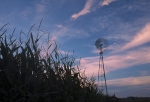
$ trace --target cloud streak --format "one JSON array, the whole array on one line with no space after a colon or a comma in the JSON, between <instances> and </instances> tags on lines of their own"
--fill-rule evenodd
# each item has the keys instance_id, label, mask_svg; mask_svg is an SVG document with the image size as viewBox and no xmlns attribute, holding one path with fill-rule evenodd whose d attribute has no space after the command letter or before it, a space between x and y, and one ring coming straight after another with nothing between
<instances>
[{"instance_id":1,"label":"cloud streak","mask_svg":"<svg viewBox=\"0 0 150 102\"><path fill-rule=\"evenodd\" d=\"M146 25L142 30L138 32L134 38L128 43L123 46L121 50L125 50L135 47L142 45L148 42L150 42L150 23L146 24Z\"/></svg>"},{"instance_id":2,"label":"cloud streak","mask_svg":"<svg viewBox=\"0 0 150 102\"><path fill-rule=\"evenodd\" d=\"M104 0L98 4L101 6L106 6L115 1L117 0Z\"/></svg>"},{"instance_id":3,"label":"cloud streak","mask_svg":"<svg viewBox=\"0 0 150 102\"><path fill-rule=\"evenodd\" d=\"M83 9L79 12L75 14L74 13L71 17L71 20L75 20L81 16L85 15L90 12L91 12L92 7L94 3L96 0L87 0L85 5ZM117 0L105 0L101 2L100 1L99 5L102 6L108 5L113 2Z\"/></svg>"},{"instance_id":4,"label":"cloud streak","mask_svg":"<svg viewBox=\"0 0 150 102\"><path fill-rule=\"evenodd\" d=\"M77 13L72 15L71 18L72 20L76 20L77 18L86 14L90 12L91 8L92 5L94 0L87 0L87 1L84 7L81 11Z\"/></svg>"},{"instance_id":5,"label":"cloud streak","mask_svg":"<svg viewBox=\"0 0 150 102\"><path fill-rule=\"evenodd\" d=\"M110 56L109 56L105 58L104 59L105 68L106 72L108 72L120 69L125 68L132 66L143 64L150 63L150 55L149 51L150 47L146 47L148 48L141 48L140 50L134 51L129 51L121 55L117 54ZM81 59L81 68L86 68L86 74L88 75L92 75L94 73L96 75L97 75L99 63L98 64L99 56L95 56L97 57L88 57Z\"/></svg>"},{"instance_id":6,"label":"cloud streak","mask_svg":"<svg viewBox=\"0 0 150 102\"><path fill-rule=\"evenodd\" d=\"M59 53L63 55L73 55L73 52L69 52L62 50L58 50L58 54Z\"/></svg>"},{"instance_id":7,"label":"cloud streak","mask_svg":"<svg viewBox=\"0 0 150 102\"><path fill-rule=\"evenodd\" d=\"M58 24L60 25L55 25L56 27L56 29L52 30L51 33L51 40L54 40L58 42L58 43L62 42L61 43L65 42L70 39L76 38L80 38L89 36L89 34L85 31L84 30L71 28L70 26L66 26L62 25Z\"/></svg>"},{"instance_id":8,"label":"cloud streak","mask_svg":"<svg viewBox=\"0 0 150 102\"><path fill-rule=\"evenodd\" d=\"M144 76L142 77L136 77L122 78L118 79L108 80L107 82L109 86L130 86L141 85L150 84L150 76Z\"/></svg>"},{"instance_id":9,"label":"cloud streak","mask_svg":"<svg viewBox=\"0 0 150 102\"><path fill-rule=\"evenodd\" d=\"M143 76L141 77L135 77L121 78L119 79L107 80L108 90L109 88L109 94L113 94L115 93L117 97L127 97L127 95L130 96L145 97L149 97L150 95L150 87L149 89L150 83L150 76Z\"/></svg>"},{"instance_id":10,"label":"cloud streak","mask_svg":"<svg viewBox=\"0 0 150 102\"><path fill-rule=\"evenodd\" d=\"M126 68L137 65L143 64L150 63L150 55L149 51L150 47L139 47L138 50L133 50L125 51L125 50L142 45L147 43L150 42L150 23L148 23L132 38L134 39L130 39L130 41L124 45L125 46L118 48L120 49L119 51L115 51L115 53L111 53L112 55L107 57L104 59L105 67L106 72L108 72L120 69ZM82 59L81 60L81 66L82 68L86 68L86 74L91 75L94 73L96 75L97 75L99 63L98 64L99 56L95 56L97 57L86 57ZM118 54L117 52L121 52L123 54ZM93 53L97 52L98 51L94 50Z\"/></svg>"},{"instance_id":11,"label":"cloud streak","mask_svg":"<svg viewBox=\"0 0 150 102\"><path fill-rule=\"evenodd\" d=\"M54 26L57 26L55 27L62 28L63 26L64 25L58 24Z\"/></svg>"}]
</instances>

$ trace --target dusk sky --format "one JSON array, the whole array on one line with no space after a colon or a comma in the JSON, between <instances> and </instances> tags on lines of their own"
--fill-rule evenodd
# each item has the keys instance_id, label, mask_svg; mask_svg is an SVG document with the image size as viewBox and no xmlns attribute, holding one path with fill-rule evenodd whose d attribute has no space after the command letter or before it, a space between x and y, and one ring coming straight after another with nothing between
<instances>
[{"instance_id":1,"label":"dusk sky","mask_svg":"<svg viewBox=\"0 0 150 102\"><path fill-rule=\"evenodd\" d=\"M92 77L92 73L96 78L97 75L99 54L95 47L95 41L99 38L105 38L109 42L109 46L104 53L104 61L106 73L108 92L111 95L115 94L118 97L138 96L143 97L150 97L150 0L0 0L0 27L7 23L10 23L4 28L8 29L7 35L11 33L15 27L18 34L22 30L27 33L32 25L36 23L35 27L39 27L38 26L42 18L43 18L41 29L51 33L50 34L51 40L55 40L59 47L59 52L63 54L64 52L72 53L74 50L74 55L77 60L81 58L80 68L84 69L86 68L85 72L88 77Z\"/></svg>"}]
</instances>

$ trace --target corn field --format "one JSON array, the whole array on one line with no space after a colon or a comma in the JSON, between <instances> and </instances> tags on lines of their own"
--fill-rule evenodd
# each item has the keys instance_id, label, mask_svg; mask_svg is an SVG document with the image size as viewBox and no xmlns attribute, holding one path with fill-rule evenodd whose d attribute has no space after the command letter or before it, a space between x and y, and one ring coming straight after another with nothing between
<instances>
[{"instance_id":1,"label":"corn field","mask_svg":"<svg viewBox=\"0 0 150 102\"><path fill-rule=\"evenodd\" d=\"M21 39L14 38L15 29L12 34L8 36L6 35L7 29L5 29L6 25L0 28L0 29L0 102L111 102L109 96L103 95L103 93L98 90L93 77L89 81L83 72L80 72L79 65L75 65L75 59L73 55L67 55L69 54L63 55L58 53L58 49L57 44L53 45L54 47L52 51L48 52L52 45L48 43L47 48L42 47L41 46L39 50L39 41L40 37L38 32L37 37L33 37L32 28L29 31L29 36L25 42ZM44 51L45 55L43 57L40 51ZM39 29L36 31L39 32Z\"/></svg>"}]
</instances>

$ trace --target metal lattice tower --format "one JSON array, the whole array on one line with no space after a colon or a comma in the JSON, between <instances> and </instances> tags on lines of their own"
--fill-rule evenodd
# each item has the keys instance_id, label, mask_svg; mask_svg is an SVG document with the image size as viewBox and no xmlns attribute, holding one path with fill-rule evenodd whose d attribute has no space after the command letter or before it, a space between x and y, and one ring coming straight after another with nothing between
<instances>
[{"instance_id":1,"label":"metal lattice tower","mask_svg":"<svg viewBox=\"0 0 150 102\"><path fill-rule=\"evenodd\" d=\"M106 49L108 47L108 43L106 39L102 38L100 38L96 40L95 45L99 52L99 62L98 77L98 87L100 87L100 89L103 93L104 91L104 94L108 95L107 87L106 78L104 64L103 57L103 53Z\"/></svg>"}]
</instances>

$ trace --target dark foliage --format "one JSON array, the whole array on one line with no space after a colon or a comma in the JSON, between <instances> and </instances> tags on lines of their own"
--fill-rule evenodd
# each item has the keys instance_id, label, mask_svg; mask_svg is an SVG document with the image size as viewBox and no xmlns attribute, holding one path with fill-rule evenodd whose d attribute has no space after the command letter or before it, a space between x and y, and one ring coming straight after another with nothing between
<instances>
[{"instance_id":1,"label":"dark foliage","mask_svg":"<svg viewBox=\"0 0 150 102\"><path fill-rule=\"evenodd\" d=\"M99 92L93 78L90 79L92 80L88 80L84 74L80 72L79 66L74 64L75 59L72 55L68 56L66 53L66 55L62 55L58 53L57 49L57 45L55 45L52 51L48 52L52 45L48 43L47 48L42 48L38 49L39 43L38 42L40 38L39 34L38 32L37 37L34 39L32 32L32 26L30 31L29 32L30 35L25 42L21 40L21 38L18 40L13 38L13 34L8 37L5 34L7 30L6 29L5 31L4 26L0 29L0 101L5 102L111 102L109 97L105 95L102 94L102 92ZM42 56L41 52L44 49L45 56ZM39 28L38 31L39 32Z\"/></svg>"}]
</instances>

